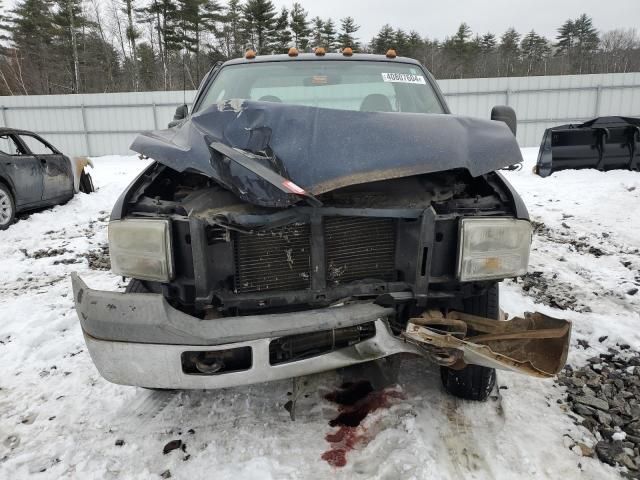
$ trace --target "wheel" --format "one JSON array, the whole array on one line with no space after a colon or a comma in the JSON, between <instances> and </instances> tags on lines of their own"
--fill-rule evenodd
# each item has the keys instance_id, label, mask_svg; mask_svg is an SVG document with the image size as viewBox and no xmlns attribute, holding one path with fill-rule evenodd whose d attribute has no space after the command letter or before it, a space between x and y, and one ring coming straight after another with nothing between
<instances>
[{"instance_id":1,"label":"wheel","mask_svg":"<svg viewBox=\"0 0 640 480\"><path fill-rule=\"evenodd\" d=\"M131 279L129 283L125 289L125 293L150 293L150 291L142 281L137 279Z\"/></svg>"},{"instance_id":2,"label":"wheel","mask_svg":"<svg viewBox=\"0 0 640 480\"><path fill-rule=\"evenodd\" d=\"M4 230L8 228L15 220L15 215L16 211L13 197L8 187L1 183L0 184L0 230Z\"/></svg>"},{"instance_id":3,"label":"wheel","mask_svg":"<svg viewBox=\"0 0 640 480\"><path fill-rule=\"evenodd\" d=\"M485 401L495 386L496 378L495 369L477 365L469 365L457 370L447 367L441 367L441 380L446 391L454 396L465 399L477 401ZM484 295L469 298L464 300L464 309L465 313L492 318L499 320L499 290L497 282L488 289Z\"/></svg>"},{"instance_id":4,"label":"wheel","mask_svg":"<svg viewBox=\"0 0 640 480\"><path fill-rule=\"evenodd\" d=\"M83 193L91 193L95 191L91 176L88 172L83 171L80 176L79 183L79 191Z\"/></svg>"}]
</instances>

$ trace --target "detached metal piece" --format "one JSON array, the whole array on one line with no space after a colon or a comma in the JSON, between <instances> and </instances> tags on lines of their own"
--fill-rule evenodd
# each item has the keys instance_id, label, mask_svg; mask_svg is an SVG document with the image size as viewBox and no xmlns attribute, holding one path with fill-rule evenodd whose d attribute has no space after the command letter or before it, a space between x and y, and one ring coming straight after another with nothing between
<instances>
[{"instance_id":1,"label":"detached metal piece","mask_svg":"<svg viewBox=\"0 0 640 480\"><path fill-rule=\"evenodd\" d=\"M603 171L618 169L640 170L640 119L625 117L600 117L581 124L569 124L547 129L544 133L540 148L535 172L542 177L546 177L559 170L593 168Z\"/></svg>"},{"instance_id":2,"label":"detached metal piece","mask_svg":"<svg viewBox=\"0 0 640 480\"><path fill-rule=\"evenodd\" d=\"M439 312L425 312L422 317L411 319L403 335L406 339L422 348L425 353L437 363L455 368L467 364L473 364L513 371L543 378L555 376L563 367L568 354L571 326L569 321L550 317L540 313L525 313L525 318L517 317L507 321L500 321L458 312L451 312L445 317ZM468 332L474 332L474 336L468 336Z\"/></svg>"}]
</instances>

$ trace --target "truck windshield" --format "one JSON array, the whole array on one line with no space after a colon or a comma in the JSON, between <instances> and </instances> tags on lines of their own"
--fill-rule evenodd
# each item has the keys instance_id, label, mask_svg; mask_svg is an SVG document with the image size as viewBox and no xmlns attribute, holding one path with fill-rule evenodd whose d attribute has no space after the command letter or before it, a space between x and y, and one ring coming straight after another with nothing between
<instances>
[{"instance_id":1,"label":"truck windshield","mask_svg":"<svg viewBox=\"0 0 640 480\"><path fill-rule=\"evenodd\" d=\"M367 61L296 61L290 61L232 65L224 67L209 87L198 107L199 111L213 104L232 99L245 99L335 109L359 111L430 113L445 113L433 88L420 67L411 64Z\"/></svg>"}]
</instances>

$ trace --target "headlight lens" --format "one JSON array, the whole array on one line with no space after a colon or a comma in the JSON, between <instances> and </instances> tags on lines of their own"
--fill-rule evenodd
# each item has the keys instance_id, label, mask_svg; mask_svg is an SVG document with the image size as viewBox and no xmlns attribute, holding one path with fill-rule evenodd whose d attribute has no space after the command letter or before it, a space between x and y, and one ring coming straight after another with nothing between
<instances>
[{"instance_id":1,"label":"headlight lens","mask_svg":"<svg viewBox=\"0 0 640 480\"><path fill-rule=\"evenodd\" d=\"M513 277L525 274L527 270L532 234L532 228L529 221L503 218L468 218L460 220L460 226L458 260L458 277L460 281L469 281L495 279Z\"/></svg>"},{"instance_id":2,"label":"headlight lens","mask_svg":"<svg viewBox=\"0 0 640 480\"><path fill-rule=\"evenodd\" d=\"M127 219L110 222L108 231L111 266L112 271L119 275L146 280L166 282L173 278L173 265L170 224L168 220L152 219Z\"/></svg>"}]
</instances>

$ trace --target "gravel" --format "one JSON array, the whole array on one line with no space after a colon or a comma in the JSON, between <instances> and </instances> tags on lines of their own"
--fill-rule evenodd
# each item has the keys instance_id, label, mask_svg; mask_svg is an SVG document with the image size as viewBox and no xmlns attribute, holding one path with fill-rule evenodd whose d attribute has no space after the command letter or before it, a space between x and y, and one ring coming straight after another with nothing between
<instances>
[{"instance_id":1,"label":"gravel","mask_svg":"<svg viewBox=\"0 0 640 480\"><path fill-rule=\"evenodd\" d=\"M576 423L585 427L594 435L595 448L583 444L570 444L570 448L579 450L583 456L594 456L609 465L626 467L624 474L627 478L640 479L640 354L630 350L628 346L616 344L616 348L609 347L607 351L587 360L587 364L577 369L568 364L557 378L558 382L566 388L566 402L572 413L577 414Z\"/></svg>"}]
</instances>

